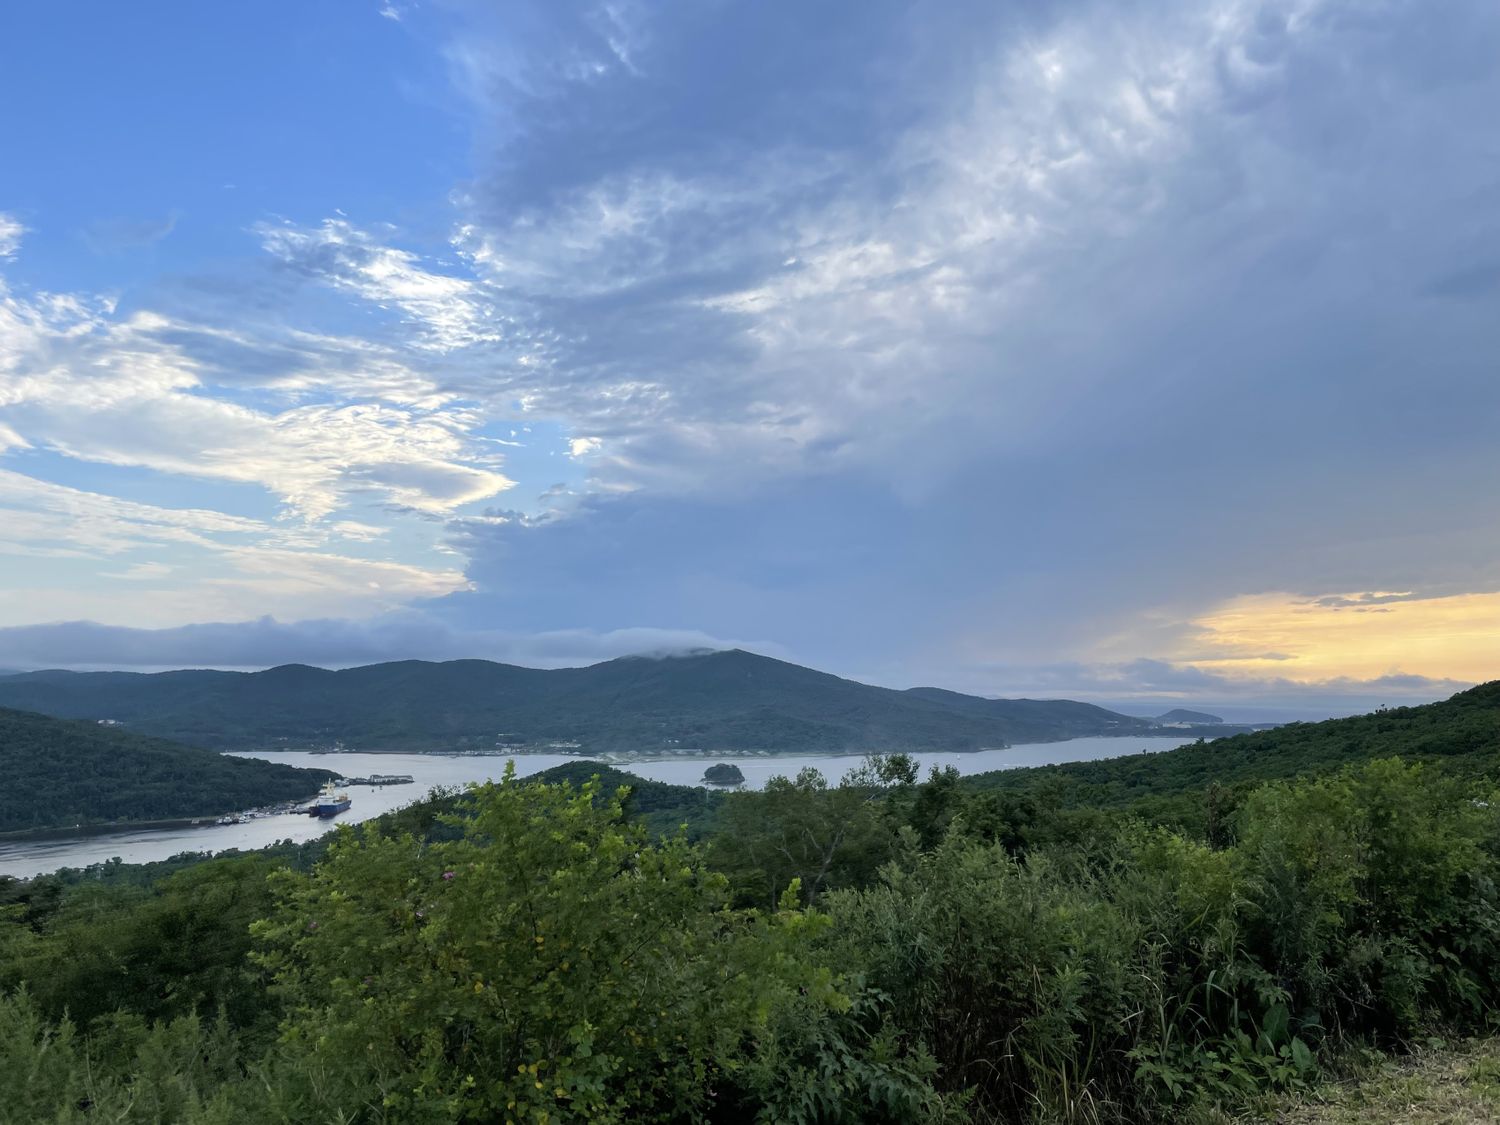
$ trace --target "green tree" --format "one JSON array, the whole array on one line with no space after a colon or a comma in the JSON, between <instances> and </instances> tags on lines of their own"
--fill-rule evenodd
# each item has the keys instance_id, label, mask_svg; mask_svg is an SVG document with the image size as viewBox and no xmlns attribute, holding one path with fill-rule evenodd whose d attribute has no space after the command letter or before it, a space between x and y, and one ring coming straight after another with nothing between
<instances>
[{"instance_id":1,"label":"green tree","mask_svg":"<svg viewBox=\"0 0 1500 1125\"><path fill-rule=\"evenodd\" d=\"M771 905L788 885L796 881L810 906L831 888L868 883L894 846L896 823L885 804L893 789L903 791L913 784L916 768L908 756L871 757L832 787L819 770L807 766L793 778L773 776L761 792L727 794L721 815L721 830L710 851L715 866L729 874L742 901Z\"/></svg>"}]
</instances>

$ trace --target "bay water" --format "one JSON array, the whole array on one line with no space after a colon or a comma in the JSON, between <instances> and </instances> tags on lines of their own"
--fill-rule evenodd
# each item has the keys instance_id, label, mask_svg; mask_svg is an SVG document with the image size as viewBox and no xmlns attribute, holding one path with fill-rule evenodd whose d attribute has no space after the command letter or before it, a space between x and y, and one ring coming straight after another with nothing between
<instances>
[{"instance_id":1,"label":"bay water","mask_svg":"<svg viewBox=\"0 0 1500 1125\"><path fill-rule=\"evenodd\" d=\"M333 819L290 813L261 817L238 824L222 825L211 822L183 827L105 829L0 841L0 875L28 877L66 867L83 867L117 857L127 863L154 862L182 853L256 849L284 840L302 842L327 833L340 823L357 823L421 799L434 787L457 787L501 778L508 760L515 760L517 773L524 776L580 759L579 755L547 754L500 755L333 753L302 751L263 751L240 755L330 771L349 777L383 774L410 774L413 784L349 788L353 807ZM683 785L701 785L705 768L719 761L733 763L743 772L746 788L761 788L772 775L794 776L805 767L817 768L832 783L863 762L864 755L817 755L767 752L747 755L697 756L594 756L590 758L649 779ZM964 774L1075 761L1085 761L1170 749L1183 744L1182 736L1093 737L967 753L925 752L912 754L925 777L931 766L951 766Z\"/></svg>"}]
</instances>

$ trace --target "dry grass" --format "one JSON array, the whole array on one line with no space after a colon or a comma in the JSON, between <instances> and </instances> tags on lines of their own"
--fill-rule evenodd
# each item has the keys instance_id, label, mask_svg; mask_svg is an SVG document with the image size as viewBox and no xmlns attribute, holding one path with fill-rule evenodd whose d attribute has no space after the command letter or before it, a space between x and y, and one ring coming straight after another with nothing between
<instances>
[{"instance_id":1,"label":"dry grass","mask_svg":"<svg viewBox=\"0 0 1500 1125\"><path fill-rule=\"evenodd\" d=\"M1326 1085L1292 1103L1281 1105L1264 1114L1241 1121L1273 1122L1277 1125L1500 1125L1500 1040L1486 1040L1443 1050L1426 1051L1370 1069L1347 1081Z\"/></svg>"}]
</instances>

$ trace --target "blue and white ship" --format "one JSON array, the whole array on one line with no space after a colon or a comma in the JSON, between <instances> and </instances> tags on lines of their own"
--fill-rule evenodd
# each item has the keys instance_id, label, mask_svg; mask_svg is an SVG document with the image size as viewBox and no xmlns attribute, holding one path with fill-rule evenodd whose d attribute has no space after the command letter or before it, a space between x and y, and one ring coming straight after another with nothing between
<instances>
[{"instance_id":1,"label":"blue and white ship","mask_svg":"<svg viewBox=\"0 0 1500 1125\"><path fill-rule=\"evenodd\" d=\"M326 783L312 809L313 813L319 817L332 817L350 808L351 801L347 791L336 791L332 782Z\"/></svg>"}]
</instances>

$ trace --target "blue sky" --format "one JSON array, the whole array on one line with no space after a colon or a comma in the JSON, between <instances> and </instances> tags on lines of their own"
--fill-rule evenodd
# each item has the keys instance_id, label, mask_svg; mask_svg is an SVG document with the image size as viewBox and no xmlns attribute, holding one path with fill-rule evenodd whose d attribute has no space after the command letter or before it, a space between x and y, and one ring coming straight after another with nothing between
<instances>
[{"instance_id":1,"label":"blue sky","mask_svg":"<svg viewBox=\"0 0 1500 1125\"><path fill-rule=\"evenodd\" d=\"M1492 4L1259 0L994 5L428 2L106 6L10 4L0 16L0 528L0 666L251 666L473 655L547 665L733 643L885 684L938 683L988 694L1073 695L1147 707L1169 700L1322 712L1435 697L1496 674L1500 647L1500 442L1500 74L1500 12Z\"/></svg>"}]
</instances>

